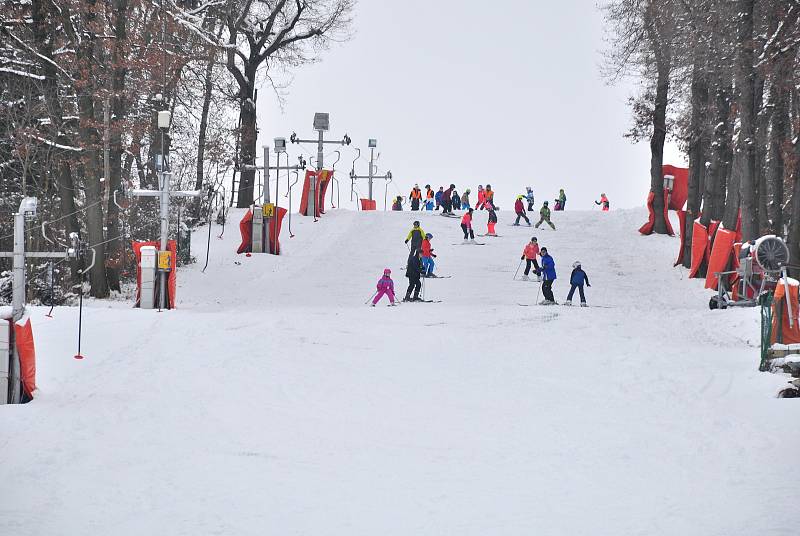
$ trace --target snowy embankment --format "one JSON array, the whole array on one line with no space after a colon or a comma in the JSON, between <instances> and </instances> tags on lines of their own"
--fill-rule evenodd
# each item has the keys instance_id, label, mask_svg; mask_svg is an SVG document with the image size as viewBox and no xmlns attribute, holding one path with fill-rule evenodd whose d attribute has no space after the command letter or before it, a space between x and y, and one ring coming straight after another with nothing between
<instances>
[{"instance_id":1,"label":"snowy embankment","mask_svg":"<svg viewBox=\"0 0 800 536\"><path fill-rule=\"evenodd\" d=\"M739 535L796 533L795 480L786 462L795 459L799 437L794 402L773 398L786 379L758 372L758 316L756 310L708 311L708 291L673 265L678 239L639 236L635 231L646 218L644 210L553 213L557 231L509 227L510 214L500 213L499 237L482 246L460 246L459 222L427 213L417 216L434 238L440 272L454 277L426 282L426 295L443 303L364 306L384 267L391 267L399 293L405 292L403 239L415 214L332 212L317 223L295 216L293 239L283 238L285 256L236 256L238 213L233 215L222 241L213 237L210 267L202 274L206 235L198 231L192 247L200 262L179 272L178 309L167 312L133 310L120 303L91 302L85 312L83 361L73 361L77 309L57 308L52 320L34 308L41 397L29 405L0 408L0 483L0 534L52 535L139 534L476 535ZM557 300L564 300L571 263L580 258L591 280L588 302L609 308L519 307L536 299L537 284L511 281L524 245L535 233L556 259L559 278L554 287ZM485 215L478 214L475 228L484 233Z\"/></svg>"}]
</instances>

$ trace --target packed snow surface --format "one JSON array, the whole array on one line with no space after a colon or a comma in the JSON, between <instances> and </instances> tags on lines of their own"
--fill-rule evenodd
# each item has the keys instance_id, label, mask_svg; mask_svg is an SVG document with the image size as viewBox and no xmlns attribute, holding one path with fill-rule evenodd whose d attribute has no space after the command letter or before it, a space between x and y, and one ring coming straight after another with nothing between
<instances>
[{"instance_id":1,"label":"packed snow surface","mask_svg":"<svg viewBox=\"0 0 800 536\"><path fill-rule=\"evenodd\" d=\"M678 239L636 234L646 217L644 210L552 213L557 231L508 226L513 216L500 212L499 238L478 238L485 246L461 246L460 221L428 213L364 213L333 210L317 223L295 215L291 240L283 229L284 256L237 256L239 211L233 212L222 240L214 225L209 266L204 275L205 229L194 234L193 252L200 262L179 271L178 308L167 312L137 310L122 302L89 302L84 315L83 361L74 360L77 322L76 308L32 310L37 349L40 397L28 405L0 407L0 534L51 535L415 535L796 535L797 480L793 467L800 438L796 402L774 398L787 378L758 372L758 311L751 309L708 311L709 292L674 264ZM425 282L425 296L443 303L364 306L384 268L391 268L399 295L405 291L405 236L416 217L433 234L439 273L453 278ZM564 301L572 262L580 258L592 284L586 295L592 307L535 306L538 284L512 280L525 243L535 234L557 264L556 298ZM474 221L477 233L485 232L485 213L478 212Z\"/></svg>"}]
</instances>

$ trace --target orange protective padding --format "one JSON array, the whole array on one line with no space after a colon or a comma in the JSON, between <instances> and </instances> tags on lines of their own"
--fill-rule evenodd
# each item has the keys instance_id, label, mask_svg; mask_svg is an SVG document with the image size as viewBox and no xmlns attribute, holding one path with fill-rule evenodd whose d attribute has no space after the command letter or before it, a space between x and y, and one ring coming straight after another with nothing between
<instances>
[{"instance_id":1,"label":"orange protective padding","mask_svg":"<svg viewBox=\"0 0 800 536\"><path fill-rule=\"evenodd\" d=\"M719 272L726 271L728 267L733 249L736 233L726 229L719 229L715 235L711 252L709 257L705 288L710 289L716 289L718 284L718 279L714 272Z\"/></svg>"},{"instance_id":2,"label":"orange protective padding","mask_svg":"<svg viewBox=\"0 0 800 536\"><path fill-rule=\"evenodd\" d=\"M24 391L31 397L33 392L36 388L35 378L36 374L36 361L34 339L30 319L24 317L24 324L22 320L14 324L15 344L20 362L21 377Z\"/></svg>"},{"instance_id":3,"label":"orange protective padding","mask_svg":"<svg viewBox=\"0 0 800 536\"><path fill-rule=\"evenodd\" d=\"M684 260L686 239L685 233L686 225L686 216L687 214L685 210L678 210L677 212L679 220L680 232L679 234L680 238L680 247L678 257L673 266L677 266L682 264Z\"/></svg>"},{"instance_id":4,"label":"orange protective padding","mask_svg":"<svg viewBox=\"0 0 800 536\"><path fill-rule=\"evenodd\" d=\"M371 200L364 198L360 199L361 203L361 207L362 211L372 211L376 210L377 205L377 201L375 200Z\"/></svg>"},{"instance_id":5,"label":"orange protective padding","mask_svg":"<svg viewBox=\"0 0 800 536\"><path fill-rule=\"evenodd\" d=\"M168 289L167 296L168 302L167 307L171 309L176 307L176 285L177 273L176 269L177 255L177 244L175 240L168 240L168 249L171 253L171 269L168 278ZM154 246L160 249L160 241L152 241L142 242L132 241L132 247L136 256L137 276L137 288L136 301L137 307L140 302L141 280L140 261L141 263L141 248L145 246Z\"/></svg>"},{"instance_id":6,"label":"orange protective padding","mask_svg":"<svg viewBox=\"0 0 800 536\"><path fill-rule=\"evenodd\" d=\"M669 209L678 211L682 210L688 198L688 183L689 169L668 165L662 165L662 176L670 175L674 176L674 182L669 204Z\"/></svg>"},{"instance_id":7,"label":"orange protective padding","mask_svg":"<svg viewBox=\"0 0 800 536\"><path fill-rule=\"evenodd\" d=\"M496 223L494 222L487 222L487 230L488 228L487 234L495 234L495 227Z\"/></svg>"},{"instance_id":8,"label":"orange protective padding","mask_svg":"<svg viewBox=\"0 0 800 536\"><path fill-rule=\"evenodd\" d=\"M708 232L706 227L702 225L699 221L695 220L693 226L692 246L691 247L692 253L691 266L689 276L691 278L699 277L700 270L706 258L708 247Z\"/></svg>"},{"instance_id":9,"label":"orange protective padding","mask_svg":"<svg viewBox=\"0 0 800 536\"><path fill-rule=\"evenodd\" d=\"M333 170L322 170L319 172L318 189L318 206L320 214L325 214L325 196L328 186L333 175Z\"/></svg>"},{"instance_id":10,"label":"orange protective padding","mask_svg":"<svg viewBox=\"0 0 800 536\"><path fill-rule=\"evenodd\" d=\"M299 212L301 215L310 216L308 202L309 191L311 187L311 178L318 177L316 196L316 212L315 216L318 217L324 213L324 198L327 187L334 173L329 170L322 170L318 173L312 170L307 170L305 177L301 199Z\"/></svg>"},{"instance_id":11,"label":"orange protective padding","mask_svg":"<svg viewBox=\"0 0 800 536\"><path fill-rule=\"evenodd\" d=\"M649 192L646 205L648 210L648 222L639 228L639 233L644 235L648 235L652 234L655 224L655 215L653 206L654 196L654 192Z\"/></svg>"},{"instance_id":12,"label":"orange protective padding","mask_svg":"<svg viewBox=\"0 0 800 536\"><path fill-rule=\"evenodd\" d=\"M276 215L271 218L268 224L269 234L269 252L276 255L280 255L280 244L279 239L283 217L288 213L287 209L280 207L276 207Z\"/></svg>"},{"instance_id":13,"label":"orange protective padding","mask_svg":"<svg viewBox=\"0 0 800 536\"><path fill-rule=\"evenodd\" d=\"M800 305L798 301L798 286L794 284L789 283L789 298L791 305L791 316L793 320L793 327L789 326L789 313L787 309L784 279L780 279L775 289L773 304L773 313L771 343L795 344L800 342L800 322L798 322L798 309ZM781 322L781 337L778 341L778 325L779 317Z\"/></svg>"},{"instance_id":14,"label":"orange protective padding","mask_svg":"<svg viewBox=\"0 0 800 536\"><path fill-rule=\"evenodd\" d=\"M655 226L655 221L654 202L655 194L650 192L647 199L648 217L648 222L641 227L640 226L639 232L644 235L651 235ZM674 232L669 217L669 207L667 203L669 192L666 190L663 191L664 201L664 211L663 215L667 232L670 236L674 236Z\"/></svg>"},{"instance_id":15,"label":"orange protective padding","mask_svg":"<svg viewBox=\"0 0 800 536\"><path fill-rule=\"evenodd\" d=\"M742 242L735 242L733 246L732 270L737 270L741 264L739 258L742 246ZM732 274L730 277L731 297L736 302L739 298L739 293L738 282L739 278L738 274Z\"/></svg>"},{"instance_id":16,"label":"orange protective padding","mask_svg":"<svg viewBox=\"0 0 800 536\"><path fill-rule=\"evenodd\" d=\"M240 245L237 249L237 254L251 252L252 248L252 221L253 215L252 211L248 209L239 224L240 233L242 238L242 241Z\"/></svg>"}]
</instances>

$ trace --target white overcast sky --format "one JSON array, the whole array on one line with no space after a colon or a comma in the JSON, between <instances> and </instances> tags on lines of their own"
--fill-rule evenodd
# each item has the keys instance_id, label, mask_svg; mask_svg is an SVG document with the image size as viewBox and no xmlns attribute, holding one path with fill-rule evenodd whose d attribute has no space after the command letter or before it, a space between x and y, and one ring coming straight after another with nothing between
<instances>
[{"instance_id":1,"label":"white overcast sky","mask_svg":"<svg viewBox=\"0 0 800 536\"><path fill-rule=\"evenodd\" d=\"M614 208L643 206L649 187L649 144L633 145L621 136L631 123L625 99L636 91L633 80L611 88L598 75L604 36L602 17L593 0L561 0L554 2L522 0L495 0L491 3L456 0L361 0L356 7L352 39L323 52L318 63L295 69L283 111L270 89L262 87L258 98L260 145L296 131L302 139L316 138L312 125L313 112L330 112L330 139L339 139L347 132L365 156L368 138L377 138L380 153L379 174L391 169L396 187L406 196L414 183L448 186L452 181L459 191L491 183L502 209L509 209L514 196L532 185L538 204L544 199L552 200L563 187L568 195L568 209L588 209L601 192L608 194ZM348 170L356 152L346 147L337 168L344 199L349 199ZM669 146L664 163L682 163L682 156ZM304 149L292 145L290 155L314 150L309 144ZM375 188L382 209L383 186L380 181ZM364 159L355 168L360 175L368 171ZM398 195L392 185L389 195Z\"/></svg>"}]
</instances>

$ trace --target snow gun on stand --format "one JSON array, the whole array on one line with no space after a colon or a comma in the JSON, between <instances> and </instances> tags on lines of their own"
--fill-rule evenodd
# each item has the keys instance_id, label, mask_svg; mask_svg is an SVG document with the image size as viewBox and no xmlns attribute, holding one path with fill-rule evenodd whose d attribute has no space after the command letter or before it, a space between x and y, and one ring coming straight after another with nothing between
<instances>
[{"instance_id":1,"label":"snow gun on stand","mask_svg":"<svg viewBox=\"0 0 800 536\"><path fill-rule=\"evenodd\" d=\"M712 254L712 258L709 262L709 274L705 288L713 288L711 282L716 282L716 295L712 296L709 302L709 309L725 309L729 307L754 307L759 305L760 297L773 292L780 281L787 282L786 271L789 261L789 249L782 239L773 235L768 235L746 244L734 244L730 251L733 258ZM720 271L711 271L721 262L723 267L733 266L734 270ZM719 260L712 266L715 257Z\"/></svg>"}]
</instances>

